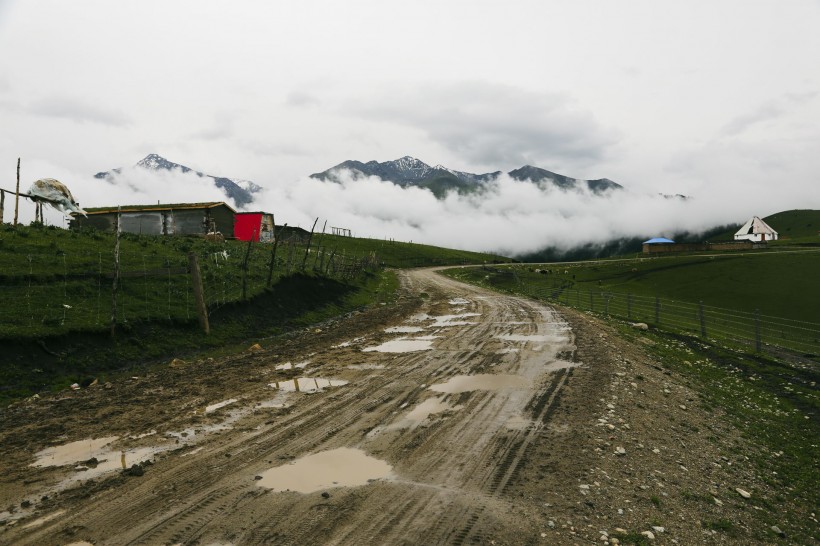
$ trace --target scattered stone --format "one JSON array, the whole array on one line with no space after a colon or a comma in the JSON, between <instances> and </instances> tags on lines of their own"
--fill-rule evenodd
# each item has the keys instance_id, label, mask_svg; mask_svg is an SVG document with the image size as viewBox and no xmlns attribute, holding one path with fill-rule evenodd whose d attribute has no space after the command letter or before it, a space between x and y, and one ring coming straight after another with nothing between
<instances>
[{"instance_id":1,"label":"scattered stone","mask_svg":"<svg viewBox=\"0 0 820 546\"><path fill-rule=\"evenodd\" d=\"M655 532L660 534L665 532L665 527L661 526L652 526L652 528Z\"/></svg>"},{"instance_id":2,"label":"scattered stone","mask_svg":"<svg viewBox=\"0 0 820 546\"><path fill-rule=\"evenodd\" d=\"M321 496L326 499L330 498L330 494L328 492L324 492L320 494L322 495Z\"/></svg>"},{"instance_id":3,"label":"scattered stone","mask_svg":"<svg viewBox=\"0 0 820 546\"><path fill-rule=\"evenodd\" d=\"M113 384L109 382L107 382L104 384L104 388L107 389L111 389L113 386Z\"/></svg>"},{"instance_id":4,"label":"scattered stone","mask_svg":"<svg viewBox=\"0 0 820 546\"><path fill-rule=\"evenodd\" d=\"M643 330L645 331L649 329L649 326L645 323L632 323L631 326L636 329Z\"/></svg>"},{"instance_id":5,"label":"scattered stone","mask_svg":"<svg viewBox=\"0 0 820 546\"><path fill-rule=\"evenodd\" d=\"M646 537L650 540L654 540L655 538L655 536L653 532L648 530L640 533L642 535Z\"/></svg>"},{"instance_id":6,"label":"scattered stone","mask_svg":"<svg viewBox=\"0 0 820 546\"><path fill-rule=\"evenodd\" d=\"M740 488L736 488L737 493L741 495L742 497L747 499L751 497L751 493L748 492Z\"/></svg>"},{"instance_id":7,"label":"scattered stone","mask_svg":"<svg viewBox=\"0 0 820 546\"><path fill-rule=\"evenodd\" d=\"M611 544L616 545L620 544L620 540L616 537L612 537L609 539L610 543Z\"/></svg>"},{"instance_id":8,"label":"scattered stone","mask_svg":"<svg viewBox=\"0 0 820 546\"><path fill-rule=\"evenodd\" d=\"M618 456L622 456L626 455L626 451L622 446L621 448L620 446L616 448L615 453Z\"/></svg>"},{"instance_id":9,"label":"scattered stone","mask_svg":"<svg viewBox=\"0 0 820 546\"><path fill-rule=\"evenodd\" d=\"M26 500L25 500L21 502L21 506L22 508L26 508L30 507L32 503L30 501Z\"/></svg>"},{"instance_id":10,"label":"scattered stone","mask_svg":"<svg viewBox=\"0 0 820 546\"><path fill-rule=\"evenodd\" d=\"M260 344L256 343L248 348L249 353L250 352L253 352L262 351L263 349Z\"/></svg>"},{"instance_id":11,"label":"scattered stone","mask_svg":"<svg viewBox=\"0 0 820 546\"><path fill-rule=\"evenodd\" d=\"M718 506L722 506L723 504L723 502L716 497L713 497L713 499L714 503Z\"/></svg>"},{"instance_id":12,"label":"scattered stone","mask_svg":"<svg viewBox=\"0 0 820 546\"><path fill-rule=\"evenodd\" d=\"M132 467L124 471L127 475L132 476L139 477L144 475L144 470L142 466L138 464L134 464Z\"/></svg>"},{"instance_id":13,"label":"scattered stone","mask_svg":"<svg viewBox=\"0 0 820 546\"><path fill-rule=\"evenodd\" d=\"M184 360L177 358L175 358L170 362L169 367L174 368L184 366L187 364Z\"/></svg>"},{"instance_id":14,"label":"scattered stone","mask_svg":"<svg viewBox=\"0 0 820 546\"><path fill-rule=\"evenodd\" d=\"M74 383L69 387L73 390L80 390L81 387L80 386L78 383Z\"/></svg>"},{"instance_id":15,"label":"scattered stone","mask_svg":"<svg viewBox=\"0 0 820 546\"><path fill-rule=\"evenodd\" d=\"M770 529L782 538L786 538L786 533L781 530L777 525L772 525Z\"/></svg>"},{"instance_id":16,"label":"scattered stone","mask_svg":"<svg viewBox=\"0 0 820 546\"><path fill-rule=\"evenodd\" d=\"M260 480L264 478L260 475L256 475L254 478L254 480Z\"/></svg>"},{"instance_id":17,"label":"scattered stone","mask_svg":"<svg viewBox=\"0 0 820 546\"><path fill-rule=\"evenodd\" d=\"M617 528L615 528L614 532L620 534L627 534L627 530L619 527Z\"/></svg>"},{"instance_id":18,"label":"scattered stone","mask_svg":"<svg viewBox=\"0 0 820 546\"><path fill-rule=\"evenodd\" d=\"M547 523L548 526L552 529L556 528L555 527L555 522L553 520L549 520Z\"/></svg>"},{"instance_id":19,"label":"scattered stone","mask_svg":"<svg viewBox=\"0 0 820 546\"><path fill-rule=\"evenodd\" d=\"M95 468L99 463L98 459L95 457L93 457L85 461L82 461L82 464L88 467Z\"/></svg>"}]
</instances>

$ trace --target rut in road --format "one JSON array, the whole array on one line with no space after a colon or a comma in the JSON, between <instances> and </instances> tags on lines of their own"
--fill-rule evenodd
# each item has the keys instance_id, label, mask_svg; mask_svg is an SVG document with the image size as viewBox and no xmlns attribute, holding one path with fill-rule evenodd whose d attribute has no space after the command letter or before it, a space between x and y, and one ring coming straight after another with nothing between
<instances>
[{"instance_id":1,"label":"rut in road","mask_svg":"<svg viewBox=\"0 0 820 546\"><path fill-rule=\"evenodd\" d=\"M159 457L142 478L122 479L87 496L74 494L65 514L34 528L12 530L14 540L25 545L83 539L99 544L141 544L206 543L265 544L462 543L484 542L489 536L512 535L522 524L504 490L519 470L529 445L540 439L564 387L572 378L574 337L566 322L545 305L460 284L428 270L401 272L404 290L411 294L428 294L417 312L363 333L346 344L310 346L306 353L313 353L304 375L345 379L349 384L314 393L297 392L286 395L288 407L269 411L252 409L229 430L207 437L195 452L190 446ZM354 447L393 466L391 476L356 487L326 487L311 493L272 490L259 485L256 478L274 467L291 464L305 456L341 447ZM249 377L267 373L265 381L249 382L244 390L223 394L248 405L271 395L277 359L264 357L247 365ZM429 349L402 353L366 351L398 338L431 342ZM410 333L386 333L384 328L396 325L420 329Z\"/></svg>"}]
</instances>

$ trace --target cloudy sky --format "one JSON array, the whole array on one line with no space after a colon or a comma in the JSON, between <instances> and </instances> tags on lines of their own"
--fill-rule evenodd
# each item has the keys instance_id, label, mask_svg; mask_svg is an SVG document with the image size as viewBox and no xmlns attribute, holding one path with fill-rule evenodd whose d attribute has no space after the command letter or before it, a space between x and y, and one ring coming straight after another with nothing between
<instances>
[{"instance_id":1,"label":"cloudy sky","mask_svg":"<svg viewBox=\"0 0 820 546\"><path fill-rule=\"evenodd\" d=\"M320 215L360 233L479 248L531 249L550 241L600 240L612 233L653 234L676 227L698 228L794 208L820 208L820 3L816 0L697 0L686 2L586 0L425 0L175 1L0 0L0 188L13 188L17 157L22 157L22 186L44 176L63 180L83 205L220 198L188 180L142 181L136 194L91 178L95 172L133 164L150 152L214 175L254 180L268 190L258 203L294 225ZM527 189L502 179L491 200L438 202L425 195L361 181L330 188L305 178L348 159L388 161L406 155L468 172L508 171L528 163L577 178L611 178L630 189L630 198L605 205L576 196L527 194ZM660 192L696 196L687 206L646 199ZM533 241L501 244L523 228L535 230ZM495 226L493 238L475 239L480 226Z\"/></svg>"}]
</instances>

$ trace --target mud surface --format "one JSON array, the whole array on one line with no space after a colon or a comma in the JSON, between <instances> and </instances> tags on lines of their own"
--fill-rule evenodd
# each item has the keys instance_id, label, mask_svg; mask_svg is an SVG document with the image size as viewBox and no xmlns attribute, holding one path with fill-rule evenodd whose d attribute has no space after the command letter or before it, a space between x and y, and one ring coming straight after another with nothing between
<instances>
[{"instance_id":1,"label":"mud surface","mask_svg":"<svg viewBox=\"0 0 820 546\"><path fill-rule=\"evenodd\" d=\"M562 315L540 303L485 291L422 270L402 273L403 297L394 305L377 307L282 340L262 340L247 353L219 361L175 362L141 376L26 401L0 411L0 544L399 544L540 544L607 543L618 528L633 533L654 529L657 543L727 543L733 539L702 529L702 518L730 518L740 528L753 523L733 511L734 485L755 489L755 476L721 464L720 447L694 432L705 423L728 444L738 441L692 402L693 396L682 380L669 375L594 319L568 311ZM723 503L693 509L686 492L723 498ZM669 420L686 405L686 426Z\"/></svg>"}]
</instances>

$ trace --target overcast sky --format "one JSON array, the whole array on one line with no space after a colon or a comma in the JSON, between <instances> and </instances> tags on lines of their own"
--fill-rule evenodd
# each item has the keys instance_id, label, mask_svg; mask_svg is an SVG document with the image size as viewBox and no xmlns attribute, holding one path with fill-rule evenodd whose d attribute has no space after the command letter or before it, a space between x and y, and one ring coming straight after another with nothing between
<instances>
[{"instance_id":1,"label":"overcast sky","mask_svg":"<svg viewBox=\"0 0 820 546\"><path fill-rule=\"evenodd\" d=\"M398 224L386 216L392 200L411 200L405 192L384 195L374 188L338 194L323 209L316 204L329 189L311 184L305 177L349 159L386 161L410 154L428 163L471 172L508 171L528 163L577 178L610 178L627 187L644 210L651 205L634 196L676 193L697 196L697 205L664 211L657 223L639 228L660 231L664 214L671 223L735 221L792 208L820 208L820 0L696 0L685 2L631 1L416 0L176 1L0 0L0 188L13 188L17 158L21 156L23 188L39 177L55 177L66 183L85 207L134 198L157 200L220 198L206 193L186 199L185 185L154 184L131 196L90 177L98 171L132 165L150 152L211 174L252 180L270 190L263 204L293 224L323 214L334 224L350 224L363 234L432 239L432 233L413 226L439 213L460 224L477 210L516 222L515 211L499 216L493 202L459 202L447 208L421 195L416 216ZM631 209L626 218L596 210L594 214L536 208L530 213L533 224L543 215L600 223L602 231L615 231L642 209ZM478 247L465 227L463 238L442 241ZM498 203L519 194L503 183ZM590 207L572 198L564 206ZM353 197L372 201L367 211ZM436 230L451 229L441 219Z\"/></svg>"}]
</instances>

